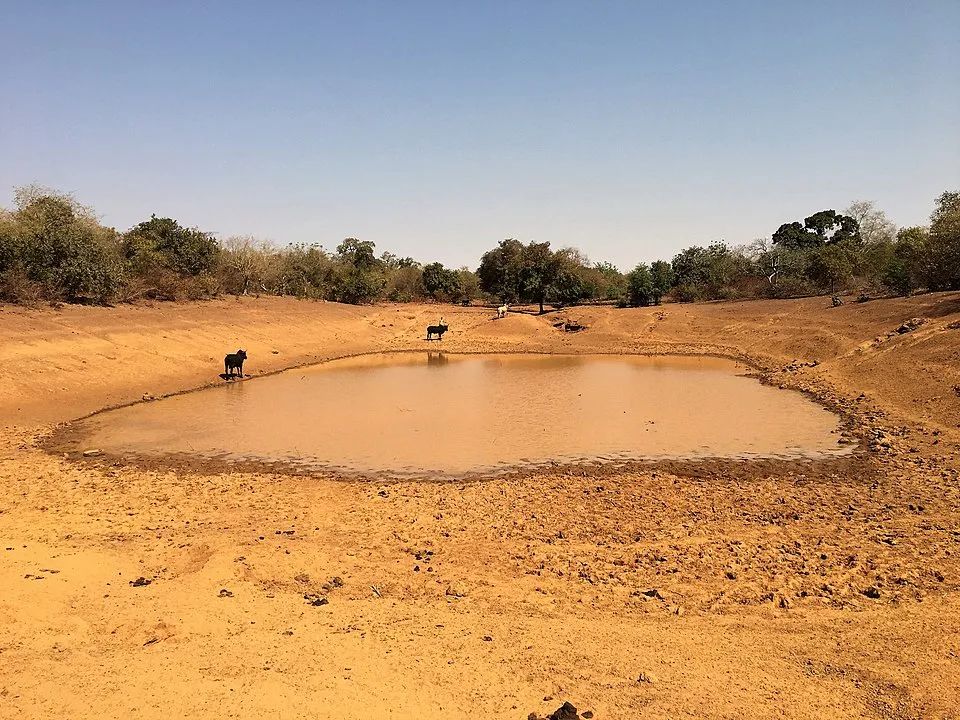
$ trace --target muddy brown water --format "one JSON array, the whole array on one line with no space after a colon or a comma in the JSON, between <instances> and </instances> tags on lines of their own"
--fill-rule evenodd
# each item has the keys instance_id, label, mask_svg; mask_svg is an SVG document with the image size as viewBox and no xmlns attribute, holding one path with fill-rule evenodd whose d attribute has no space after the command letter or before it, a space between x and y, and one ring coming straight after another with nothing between
<instances>
[{"instance_id":1,"label":"muddy brown water","mask_svg":"<svg viewBox=\"0 0 960 720\"><path fill-rule=\"evenodd\" d=\"M81 421L74 429L84 446L113 455L143 458L182 457L233 462L281 463L310 469L391 476L490 474L540 465L671 459L826 458L851 451L841 438L839 417L799 393L763 385L735 361L709 357L578 355L457 355L442 353L394 353L345 359L109 411Z\"/></svg>"}]
</instances>

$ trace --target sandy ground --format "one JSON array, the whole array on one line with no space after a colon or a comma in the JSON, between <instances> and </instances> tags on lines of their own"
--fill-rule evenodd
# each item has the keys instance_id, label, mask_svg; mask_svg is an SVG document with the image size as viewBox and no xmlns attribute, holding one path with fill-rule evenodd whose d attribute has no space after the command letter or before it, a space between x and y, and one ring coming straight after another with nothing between
<instances>
[{"instance_id":1,"label":"sandy ground","mask_svg":"<svg viewBox=\"0 0 960 720\"><path fill-rule=\"evenodd\" d=\"M565 699L597 718L960 718L960 295L942 294L831 307L828 299L691 305L625 310L587 307L541 317L519 314L494 322L491 310L428 306L353 307L268 298L151 307L0 309L0 718L226 717L261 718L521 718L553 712ZM479 482L345 482L330 478L144 468L61 457L39 447L57 424L111 406L219 382L223 353L244 346L253 376L323 359L380 350L422 349L422 329L442 312L451 327L442 344L447 351L674 352L723 354L751 361L771 383L806 390L844 414L862 441L862 451L844 461L671 464L625 471L567 470ZM588 325L581 333L563 333L552 326L561 316ZM924 321L902 335L895 330L913 317Z\"/></svg>"}]
</instances>

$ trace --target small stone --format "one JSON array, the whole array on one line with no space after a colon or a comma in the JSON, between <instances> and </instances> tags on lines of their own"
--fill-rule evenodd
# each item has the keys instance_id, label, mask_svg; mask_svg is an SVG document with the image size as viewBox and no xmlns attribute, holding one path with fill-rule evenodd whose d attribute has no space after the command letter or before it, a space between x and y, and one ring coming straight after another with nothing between
<instances>
[{"instance_id":1,"label":"small stone","mask_svg":"<svg viewBox=\"0 0 960 720\"><path fill-rule=\"evenodd\" d=\"M875 586L870 586L862 591L862 594L867 597L872 599L876 599L880 598L881 594L879 589Z\"/></svg>"},{"instance_id":2,"label":"small stone","mask_svg":"<svg viewBox=\"0 0 960 720\"><path fill-rule=\"evenodd\" d=\"M452 583L447 586L445 592L446 596L458 598L466 597L467 591L465 587L459 583Z\"/></svg>"},{"instance_id":3,"label":"small stone","mask_svg":"<svg viewBox=\"0 0 960 720\"><path fill-rule=\"evenodd\" d=\"M493 640L493 638L491 636L487 635L483 637L483 641L488 642L492 642Z\"/></svg>"},{"instance_id":4,"label":"small stone","mask_svg":"<svg viewBox=\"0 0 960 720\"><path fill-rule=\"evenodd\" d=\"M130 581L130 585L134 587L142 587L151 584L153 580L140 576L136 580Z\"/></svg>"},{"instance_id":5,"label":"small stone","mask_svg":"<svg viewBox=\"0 0 960 720\"><path fill-rule=\"evenodd\" d=\"M641 672L637 682L641 682L639 683L656 684L658 681L658 676L652 673L648 672Z\"/></svg>"},{"instance_id":6,"label":"small stone","mask_svg":"<svg viewBox=\"0 0 960 720\"><path fill-rule=\"evenodd\" d=\"M225 588L224 588L219 591L218 596L222 598L226 598L233 597L233 593L229 590Z\"/></svg>"},{"instance_id":7,"label":"small stone","mask_svg":"<svg viewBox=\"0 0 960 720\"><path fill-rule=\"evenodd\" d=\"M102 454L101 450L97 449L88 449L83 451L82 455L85 457L93 457L98 456Z\"/></svg>"}]
</instances>

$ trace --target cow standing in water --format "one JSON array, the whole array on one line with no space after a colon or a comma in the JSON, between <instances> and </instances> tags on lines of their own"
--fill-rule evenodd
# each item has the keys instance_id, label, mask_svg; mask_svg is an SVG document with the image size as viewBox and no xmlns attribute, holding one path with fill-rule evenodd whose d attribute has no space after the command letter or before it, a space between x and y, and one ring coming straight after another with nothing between
<instances>
[{"instance_id":1,"label":"cow standing in water","mask_svg":"<svg viewBox=\"0 0 960 720\"><path fill-rule=\"evenodd\" d=\"M238 377L243 378L243 364L247 357L245 350L241 349L235 353L226 355L224 359L225 379L234 378L233 370L237 369Z\"/></svg>"}]
</instances>

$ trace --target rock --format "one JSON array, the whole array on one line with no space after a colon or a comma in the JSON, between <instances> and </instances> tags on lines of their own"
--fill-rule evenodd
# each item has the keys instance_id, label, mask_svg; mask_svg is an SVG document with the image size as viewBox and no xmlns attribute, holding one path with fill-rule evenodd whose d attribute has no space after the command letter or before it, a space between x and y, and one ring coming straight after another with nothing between
<instances>
[{"instance_id":1,"label":"rock","mask_svg":"<svg viewBox=\"0 0 960 720\"><path fill-rule=\"evenodd\" d=\"M582 713L581 712L581 717L585 720L591 720L594 716L592 711L587 710Z\"/></svg>"},{"instance_id":2,"label":"rock","mask_svg":"<svg viewBox=\"0 0 960 720\"><path fill-rule=\"evenodd\" d=\"M134 587L142 587L151 584L153 580L140 576L136 580L130 581L130 585Z\"/></svg>"},{"instance_id":3,"label":"rock","mask_svg":"<svg viewBox=\"0 0 960 720\"><path fill-rule=\"evenodd\" d=\"M343 580L338 576L334 576L322 585L322 589L328 592L334 589L343 587Z\"/></svg>"},{"instance_id":4,"label":"rock","mask_svg":"<svg viewBox=\"0 0 960 720\"><path fill-rule=\"evenodd\" d=\"M225 588L224 588L219 591L218 596L218 597L225 598L233 597L233 593L229 590Z\"/></svg>"},{"instance_id":5,"label":"rock","mask_svg":"<svg viewBox=\"0 0 960 720\"><path fill-rule=\"evenodd\" d=\"M483 637L483 641L488 642L492 642L493 640L493 638L491 636L487 635Z\"/></svg>"},{"instance_id":6,"label":"rock","mask_svg":"<svg viewBox=\"0 0 960 720\"><path fill-rule=\"evenodd\" d=\"M575 706L572 705L569 701L565 701L558 709L551 714L547 716L547 720L579 720L579 715Z\"/></svg>"},{"instance_id":7,"label":"rock","mask_svg":"<svg viewBox=\"0 0 960 720\"><path fill-rule=\"evenodd\" d=\"M302 584L307 584L310 582L310 578L309 574L305 573L300 573L294 576L295 581Z\"/></svg>"},{"instance_id":8,"label":"rock","mask_svg":"<svg viewBox=\"0 0 960 720\"><path fill-rule=\"evenodd\" d=\"M838 307L843 305L843 303L842 299L838 296L833 296L831 299L833 308L834 307Z\"/></svg>"},{"instance_id":9,"label":"rock","mask_svg":"<svg viewBox=\"0 0 960 720\"><path fill-rule=\"evenodd\" d=\"M872 599L876 599L880 598L881 594L879 589L875 586L870 586L862 591L862 594L867 597Z\"/></svg>"},{"instance_id":10,"label":"rock","mask_svg":"<svg viewBox=\"0 0 960 720\"><path fill-rule=\"evenodd\" d=\"M905 334L913 331L923 325L927 321L923 318L916 317L906 321L896 329L896 333L901 334Z\"/></svg>"},{"instance_id":11,"label":"rock","mask_svg":"<svg viewBox=\"0 0 960 720\"><path fill-rule=\"evenodd\" d=\"M647 672L641 672L638 678L638 683L656 684L659 679L655 674Z\"/></svg>"},{"instance_id":12,"label":"rock","mask_svg":"<svg viewBox=\"0 0 960 720\"><path fill-rule=\"evenodd\" d=\"M303 596L306 601L312 606L319 607L328 604L327 598L312 593L308 593Z\"/></svg>"},{"instance_id":13,"label":"rock","mask_svg":"<svg viewBox=\"0 0 960 720\"><path fill-rule=\"evenodd\" d=\"M450 583L445 590L445 595L450 597L461 598L467 596L467 590L461 583Z\"/></svg>"},{"instance_id":14,"label":"rock","mask_svg":"<svg viewBox=\"0 0 960 720\"><path fill-rule=\"evenodd\" d=\"M93 457L98 456L102 454L101 450L97 449L88 449L83 451L82 455L85 457Z\"/></svg>"}]
</instances>

